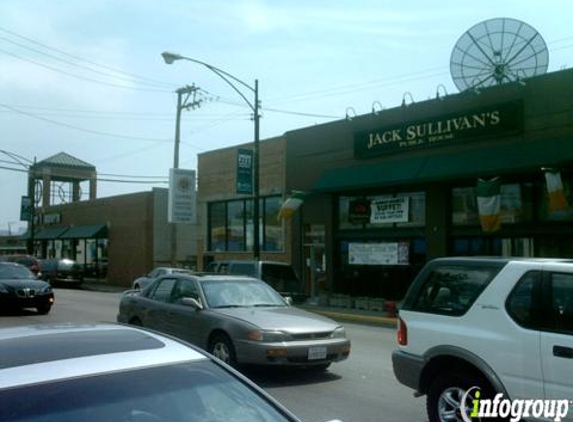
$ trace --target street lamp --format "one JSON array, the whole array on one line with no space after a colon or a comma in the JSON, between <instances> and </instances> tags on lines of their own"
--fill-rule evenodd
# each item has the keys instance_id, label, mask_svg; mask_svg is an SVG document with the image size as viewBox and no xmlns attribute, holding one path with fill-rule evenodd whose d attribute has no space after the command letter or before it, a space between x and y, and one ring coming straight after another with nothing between
<instances>
[{"instance_id":1,"label":"street lamp","mask_svg":"<svg viewBox=\"0 0 573 422\"><path fill-rule=\"evenodd\" d=\"M259 199L260 195L259 188L259 123L260 118L259 111L258 88L258 80L256 79L253 87L225 71L209 64L195 59L177 54L167 52L163 52L162 56L166 64L171 64L178 60L187 60L202 65L217 75L227 83L246 103L250 107L254 114L254 137L253 160L253 251L253 256L254 260L259 260L260 256L260 247L259 240L260 236L259 229ZM233 82L237 83L251 91L254 95L254 102L249 101Z\"/></svg>"}]
</instances>

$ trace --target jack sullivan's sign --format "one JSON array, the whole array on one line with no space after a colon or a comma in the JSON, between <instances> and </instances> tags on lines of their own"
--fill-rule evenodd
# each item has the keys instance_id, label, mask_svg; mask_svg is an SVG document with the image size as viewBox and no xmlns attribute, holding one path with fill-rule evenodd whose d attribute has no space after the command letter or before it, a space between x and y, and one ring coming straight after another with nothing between
<instances>
[{"instance_id":1,"label":"jack sullivan's sign","mask_svg":"<svg viewBox=\"0 0 573 422\"><path fill-rule=\"evenodd\" d=\"M520 133L523 129L523 106L521 102L511 102L496 105L487 108L420 121L407 122L403 124L355 133L354 138L354 155L358 158L363 158L390 153L426 147L437 146L464 140L513 134Z\"/></svg>"}]
</instances>

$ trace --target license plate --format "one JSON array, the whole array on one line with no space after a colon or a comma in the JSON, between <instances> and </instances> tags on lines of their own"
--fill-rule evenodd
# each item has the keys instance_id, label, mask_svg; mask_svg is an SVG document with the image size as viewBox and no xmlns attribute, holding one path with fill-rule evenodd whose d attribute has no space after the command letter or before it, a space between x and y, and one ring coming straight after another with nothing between
<instances>
[{"instance_id":1,"label":"license plate","mask_svg":"<svg viewBox=\"0 0 573 422\"><path fill-rule=\"evenodd\" d=\"M327 348L324 346L316 346L314 347L309 347L308 352L308 360L312 360L325 359L327 355Z\"/></svg>"}]
</instances>

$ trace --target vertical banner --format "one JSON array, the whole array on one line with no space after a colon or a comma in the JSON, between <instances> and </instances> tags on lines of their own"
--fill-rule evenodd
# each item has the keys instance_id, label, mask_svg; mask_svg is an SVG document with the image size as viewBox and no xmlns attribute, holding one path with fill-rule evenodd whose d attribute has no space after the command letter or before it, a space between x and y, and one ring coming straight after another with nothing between
<instances>
[{"instance_id":1,"label":"vertical banner","mask_svg":"<svg viewBox=\"0 0 573 422\"><path fill-rule=\"evenodd\" d=\"M478 179L477 188L477 197L479 217L483 232L495 232L501 227L501 198L500 181L498 177L495 178L487 181L487 180Z\"/></svg>"},{"instance_id":2,"label":"vertical banner","mask_svg":"<svg viewBox=\"0 0 573 422\"><path fill-rule=\"evenodd\" d=\"M568 210L569 206L567 200L565 196L560 172L546 168L545 172L545 176L547 188L547 192L549 197L549 212L554 213Z\"/></svg>"},{"instance_id":3,"label":"vertical banner","mask_svg":"<svg viewBox=\"0 0 573 422\"><path fill-rule=\"evenodd\" d=\"M168 207L168 223L186 223L191 224L196 223L196 201L195 178L195 171L182 169L170 169L169 184Z\"/></svg>"},{"instance_id":4,"label":"vertical banner","mask_svg":"<svg viewBox=\"0 0 573 422\"><path fill-rule=\"evenodd\" d=\"M236 193L241 194L253 194L253 151L248 149L239 149L237 152L237 163L236 186Z\"/></svg>"},{"instance_id":5,"label":"vertical banner","mask_svg":"<svg viewBox=\"0 0 573 422\"><path fill-rule=\"evenodd\" d=\"M21 200L20 221L31 221L32 217L32 202L30 197L26 196L21 196Z\"/></svg>"}]
</instances>

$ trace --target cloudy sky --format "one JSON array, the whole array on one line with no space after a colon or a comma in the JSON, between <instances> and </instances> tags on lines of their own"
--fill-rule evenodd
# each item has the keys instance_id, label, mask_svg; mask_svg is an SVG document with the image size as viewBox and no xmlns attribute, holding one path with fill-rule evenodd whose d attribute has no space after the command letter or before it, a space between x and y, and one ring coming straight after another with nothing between
<instances>
[{"instance_id":1,"label":"cloudy sky","mask_svg":"<svg viewBox=\"0 0 573 422\"><path fill-rule=\"evenodd\" d=\"M166 65L159 54L164 51L179 53L223 69L251 86L258 78L262 108L261 139L279 135L289 130L344 118L346 114L364 114L378 108L399 106L406 91L417 101L433 98L440 83L449 94L457 92L448 70L452 48L465 31L482 21L502 16L522 20L540 32L549 48L549 72L573 66L572 0L482 0L478 2L357 0L353 1L187 0L1 0L0 11L0 168L0 185L0 231L18 228L20 198L26 191L26 174L12 169L25 169L12 158L16 155L23 164L65 152L95 165L101 179L151 181L165 181L173 159L176 98L173 90L192 83L201 88L201 108L184 112L180 166L195 169L197 153L251 141L253 136L252 114L246 103L218 76L201 66L187 61ZM101 180L97 186L100 197L151 189L164 183L124 183ZM246 89L243 94L251 100L253 94Z\"/></svg>"}]
</instances>

